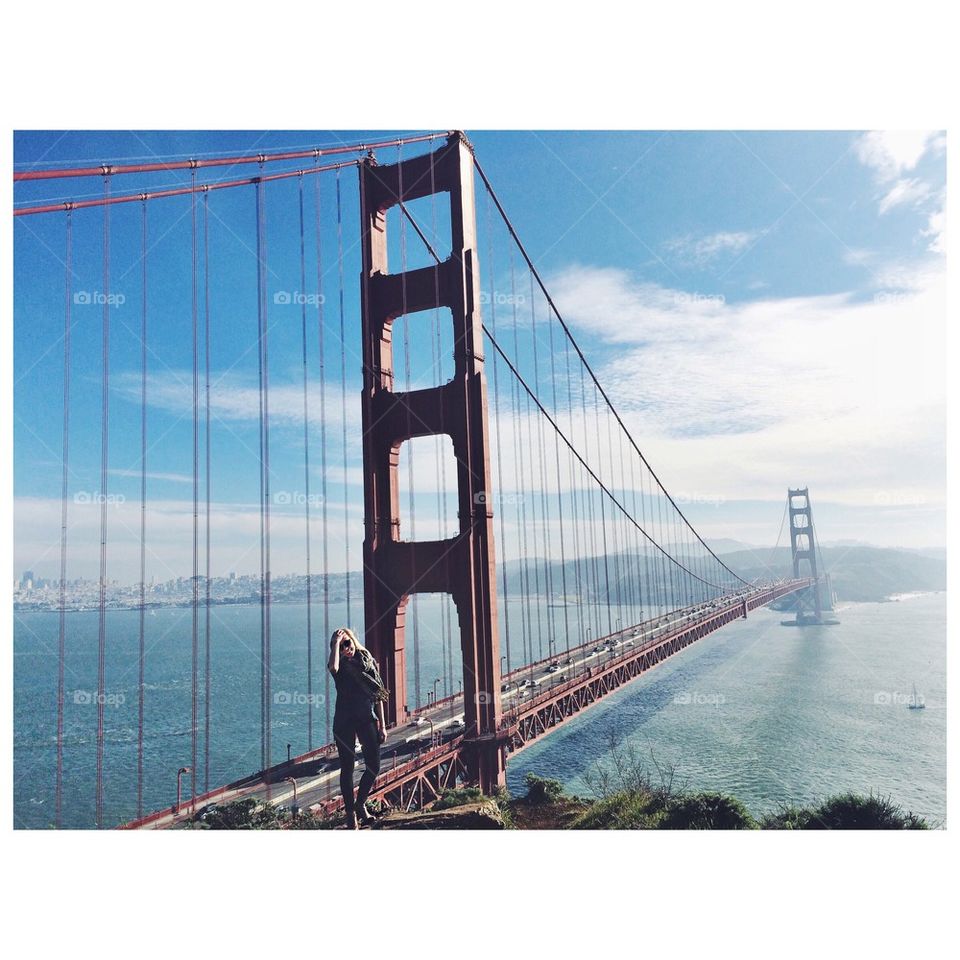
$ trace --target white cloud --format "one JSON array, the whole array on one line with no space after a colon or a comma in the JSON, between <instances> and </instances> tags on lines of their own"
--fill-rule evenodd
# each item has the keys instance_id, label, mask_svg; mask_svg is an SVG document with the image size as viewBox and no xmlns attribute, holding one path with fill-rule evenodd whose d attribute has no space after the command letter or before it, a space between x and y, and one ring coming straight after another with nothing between
<instances>
[{"instance_id":1,"label":"white cloud","mask_svg":"<svg viewBox=\"0 0 960 960\"><path fill-rule=\"evenodd\" d=\"M873 131L860 136L855 145L857 156L863 164L874 169L878 178L882 181L892 180L915 167L930 146L938 147L943 138L934 131Z\"/></svg>"},{"instance_id":2,"label":"white cloud","mask_svg":"<svg viewBox=\"0 0 960 960\"><path fill-rule=\"evenodd\" d=\"M161 472L147 471L146 478L152 480L159 480L186 484L193 482L193 476L180 473ZM128 469L108 469L108 475L130 478L139 478L141 474L140 470Z\"/></svg>"},{"instance_id":3,"label":"white cloud","mask_svg":"<svg viewBox=\"0 0 960 960\"><path fill-rule=\"evenodd\" d=\"M928 247L931 252L941 254L946 254L946 207L942 207L929 215L927 228L921 233L926 237L931 238Z\"/></svg>"},{"instance_id":4,"label":"white cloud","mask_svg":"<svg viewBox=\"0 0 960 960\"><path fill-rule=\"evenodd\" d=\"M879 213L884 214L894 207L906 204L914 205L926 199L931 194L931 188L926 182L915 178L898 179L880 201L879 206Z\"/></svg>"},{"instance_id":5,"label":"white cloud","mask_svg":"<svg viewBox=\"0 0 960 960\"><path fill-rule=\"evenodd\" d=\"M925 504L942 504L944 492L945 380L942 361L945 337L945 280L941 271L901 271L910 284L865 300L846 294L726 304L636 281L624 271L575 267L554 278L551 284L561 312L580 329L616 346L616 354L597 371L633 431L650 453L654 469L662 469L667 487L692 487L708 477L711 492L727 499L769 499L798 477L816 484L819 499L845 503L875 503L879 491L908 490Z\"/></svg>"},{"instance_id":6,"label":"white cloud","mask_svg":"<svg viewBox=\"0 0 960 960\"><path fill-rule=\"evenodd\" d=\"M260 395L258 385L238 376L211 373L211 416L219 422L257 422L260 412ZM192 373L187 371L166 370L148 375L147 396L149 406L181 416L192 415L193 407ZM269 409L271 421L292 425L303 424L303 383L273 381L269 391ZM324 396L328 429L339 429L343 421L339 384L328 384ZM140 373L124 373L116 376L111 383L120 395L139 404L141 384ZM360 428L360 413L353 388L348 388L347 429ZM308 391L308 407L311 418L319 419L321 392L316 380L310 383ZM203 387L201 382L201 404Z\"/></svg>"},{"instance_id":7,"label":"white cloud","mask_svg":"<svg viewBox=\"0 0 960 960\"><path fill-rule=\"evenodd\" d=\"M734 255L744 250L753 243L760 233L756 231L741 231L739 232L721 232L699 237L691 235L675 238L664 243L664 249L679 260L702 266L723 255Z\"/></svg>"},{"instance_id":8,"label":"white cloud","mask_svg":"<svg viewBox=\"0 0 960 960\"><path fill-rule=\"evenodd\" d=\"M856 248L847 248L842 256L844 263L853 266L863 266L868 264L874 257L873 251Z\"/></svg>"}]
</instances>

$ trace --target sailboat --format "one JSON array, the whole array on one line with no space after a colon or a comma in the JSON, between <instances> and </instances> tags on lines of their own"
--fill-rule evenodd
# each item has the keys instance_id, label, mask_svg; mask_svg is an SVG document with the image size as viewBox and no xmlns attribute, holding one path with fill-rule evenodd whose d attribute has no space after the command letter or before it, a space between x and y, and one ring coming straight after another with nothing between
<instances>
[{"instance_id":1,"label":"sailboat","mask_svg":"<svg viewBox=\"0 0 960 960\"><path fill-rule=\"evenodd\" d=\"M916 686L917 685L913 684L913 690L911 699L908 705L909 709L914 710L925 709L925 704L922 699L923 698L918 697Z\"/></svg>"}]
</instances>

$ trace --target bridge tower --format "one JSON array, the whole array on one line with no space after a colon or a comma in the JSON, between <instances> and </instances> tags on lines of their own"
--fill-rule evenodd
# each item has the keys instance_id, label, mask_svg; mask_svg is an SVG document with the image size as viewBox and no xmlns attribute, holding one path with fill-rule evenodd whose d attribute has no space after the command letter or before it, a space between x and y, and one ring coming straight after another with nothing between
<instances>
[{"instance_id":1,"label":"bridge tower","mask_svg":"<svg viewBox=\"0 0 960 960\"><path fill-rule=\"evenodd\" d=\"M811 577L815 581L810 590L797 594L797 624L806 623L823 623L822 587L817 562L817 553L808 488L788 489L788 497L793 575L795 579L805 576ZM805 607L808 599L812 599L813 607L812 615ZM801 565L804 561L808 566L807 572L801 574Z\"/></svg>"},{"instance_id":2,"label":"bridge tower","mask_svg":"<svg viewBox=\"0 0 960 960\"><path fill-rule=\"evenodd\" d=\"M388 725L400 724L406 716L405 610L410 596L418 591L450 593L457 609L462 654L465 734L463 754L469 779L487 792L504 782L505 748L498 735L501 717L500 668L488 431L475 214L473 154L462 134L454 133L439 150L384 166L369 157L360 164L362 267L361 295L363 358L362 410L365 514L364 567L365 628L367 644L379 662L391 696L387 708ZM402 539L399 507L398 466L401 444L411 438L449 434L457 462L459 531L451 538L432 541ZM453 317L454 377L441 386L403 392L394 389L392 327L398 317L447 306ZM439 265L388 273L387 210L433 194L450 198L451 255Z\"/></svg>"}]
</instances>

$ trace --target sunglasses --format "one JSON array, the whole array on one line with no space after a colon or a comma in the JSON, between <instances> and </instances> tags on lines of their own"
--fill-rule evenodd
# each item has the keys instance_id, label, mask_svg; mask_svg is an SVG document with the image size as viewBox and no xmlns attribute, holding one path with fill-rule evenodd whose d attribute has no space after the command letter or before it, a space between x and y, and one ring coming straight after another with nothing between
<instances>
[{"instance_id":1,"label":"sunglasses","mask_svg":"<svg viewBox=\"0 0 960 960\"><path fill-rule=\"evenodd\" d=\"M348 639L341 641L340 646L342 650L350 649L352 645L352 641Z\"/></svg>"}]
</instances>

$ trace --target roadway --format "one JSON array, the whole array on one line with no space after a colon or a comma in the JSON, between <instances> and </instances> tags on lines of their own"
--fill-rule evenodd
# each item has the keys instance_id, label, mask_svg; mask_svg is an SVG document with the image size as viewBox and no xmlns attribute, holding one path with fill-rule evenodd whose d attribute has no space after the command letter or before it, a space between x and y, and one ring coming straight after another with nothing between
<instances>
[{"instance_id":1,"label":"roadway","mask_svg":"<svg viewBox=\"0 0 960 960\"><path fill-rule=\"evenodd\" d=\"M513 670L502 677L501 691L503 713L521 712L526 703L555 685L581 675L590 667L599 666L616 657L641 650L685 625L752 595L755 590L728 595L720 599L683 608L563 651L552 657ZM197 799L196 810L202 810L204 805L253 797L279 805L292 806L296 791L296 806L302 810L334 800L339 796L339 765L333 744L274 768L268 782L252 777L243 785L221 791L212 797ZM393 768L412 759L425 750L451 740L464 732L462 694L457 694L414 712L411 720L388 730L386 740L381 749L381 776ZM155 829L175 826L190 818L192 811L188 800L177 815L170 809L153 817L144 826ZM355 784L363 772L359 744Z\"/></svg>"}]
</instances>

